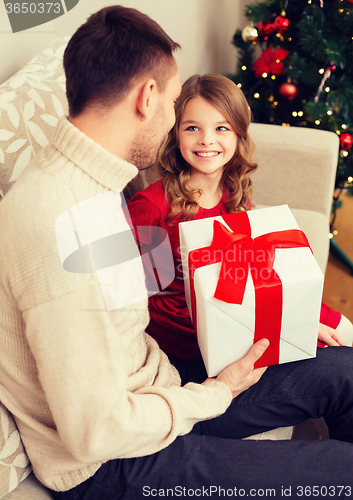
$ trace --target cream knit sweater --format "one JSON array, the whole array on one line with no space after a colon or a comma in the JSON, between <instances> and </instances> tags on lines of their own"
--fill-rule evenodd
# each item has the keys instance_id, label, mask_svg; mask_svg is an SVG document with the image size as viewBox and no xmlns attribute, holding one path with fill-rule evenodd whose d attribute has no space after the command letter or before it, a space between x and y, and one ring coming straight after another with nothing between
<instances>
[{"instance_id":1,"label":"cream knit sweater","mask_svg":"<svg viewBox=\"0 0 353 500\"><path fill-rule=\"evenodd\" d=\"M196 422L214 417L224 412L231 402L231 393L225 385L215 380L201 384L188 384L181 389L179 376L157 344L144 331L148 321L147 300L108 312L96 273L75 274L64 270L60 259L55 230L55 222L58 216L77 203L108 191L122 189L137 173L137 169L106 151L73 126L66 118L61 118L52 141L25 170L0 205L0 400L13 413L35 473L39 480L51 489L62 491L72 488L94 474L103 462L111 459L140 456L156 452L169 445L177 436L187 434ZM125 288L130 284L121 279L120 287Z\"/></svg>"}]
</instances>

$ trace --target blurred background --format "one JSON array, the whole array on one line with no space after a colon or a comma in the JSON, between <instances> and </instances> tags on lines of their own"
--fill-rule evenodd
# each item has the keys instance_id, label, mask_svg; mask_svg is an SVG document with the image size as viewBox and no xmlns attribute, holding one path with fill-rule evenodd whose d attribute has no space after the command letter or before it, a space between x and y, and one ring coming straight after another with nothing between
<instances>
[{"instance_id":1,"label":"blurred background","mask_svg":"<svg viewBox=\"0 0 353 500\"><path fill-rule=\"evenodd\" d=\"M156 20L175 41L182 45L183 49L180 53L176 55L182 82L192 74L209 72L226 73L233 72L235 68L236 50L230 43L236 28L245 23L244 10L246 0L124 0L116 2L104 0L80 0L78 4L66 14L45 24L17 33L12 33L10 23L5 10L5 2L0 2L0 84L21 68L35 55L50 44L51 40L64 35L71 35L86 20L89 15L103 7L119 3L125 6L136 8Z\"/></svg>"}]
</instances>

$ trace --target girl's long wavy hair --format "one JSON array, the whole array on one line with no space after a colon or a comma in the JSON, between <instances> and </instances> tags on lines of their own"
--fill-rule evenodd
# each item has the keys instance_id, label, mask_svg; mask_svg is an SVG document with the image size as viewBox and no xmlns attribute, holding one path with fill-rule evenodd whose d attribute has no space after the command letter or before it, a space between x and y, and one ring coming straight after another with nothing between
<instances>
[{"instance_id":1,"label":"girl's long wavy hair","mask_svg":"<svg viewBox=\"0 0 353 500\"><path fill-rule=\"evenodd\" d=\"M252 183L249 176L257 168L257 164L253 161L254 145L248 134L248 127L251 121L251 112L243 92L238 88L236 84L224 76L216 74L207 74L202 76L196 75L189 78L184 84L175 105L176 122L159 153L159 166L163 180L163 186L167 197L171 204L171 210L167 218L167 223L174 224L173 219L177 216L182 220L189 220L193 219L199 207L197 200L201 194L201 190L192 190L187 187L191 172L191 168L181 155L179 148L179 128L181 119L186 103L191 99L198 96L203 98L216 108L227 120L237 135L237 147L232 159L225 165L220 182L221 190L227 192L226 211L230 213L249 209L251 200L252 188Z\"/></svg>"}]
</instances>

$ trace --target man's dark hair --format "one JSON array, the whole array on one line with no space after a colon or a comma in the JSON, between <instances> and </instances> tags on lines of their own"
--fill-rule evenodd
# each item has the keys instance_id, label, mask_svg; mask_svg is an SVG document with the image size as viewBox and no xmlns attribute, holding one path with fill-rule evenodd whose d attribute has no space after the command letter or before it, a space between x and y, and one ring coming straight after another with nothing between
<instances>
[{"instance_id":1,"label":"man's dark hair","mask_svg":"<svg viewBox=\"0 0 353 500\"><path fill-rule=\"evenodd\" d=\"M145 76L154 78L160 91L163 91L170 76L175 71L173 53L180 46L170 38L160 26L148 16L135 9L124 7L119 5L104 8L89 17L86 21L75 33L70 40L64 54L64 66L66 77L66 90L69 106L69 112L72 117L79 115L86 107L108 107L121 101L131 88L134 82Z\"/></svg>"}]
</instances>

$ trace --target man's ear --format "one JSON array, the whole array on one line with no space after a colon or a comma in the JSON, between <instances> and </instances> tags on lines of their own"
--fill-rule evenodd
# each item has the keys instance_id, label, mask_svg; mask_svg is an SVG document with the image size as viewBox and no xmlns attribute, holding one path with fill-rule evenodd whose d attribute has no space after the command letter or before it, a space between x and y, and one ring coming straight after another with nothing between
<instances>
[{"instance_id":1,"label":"man's ear","mask_svg":"<svg viewBox=\"0 0 353 500\"><path fill-rule=\"evenodd\" d=\"M155 79L148 79L140 88L137 96L136 105L137 112L141 120L144 121L151 116L151 112L153 115L157 100L157 85Z\"/></svg>"}]
</instances>

